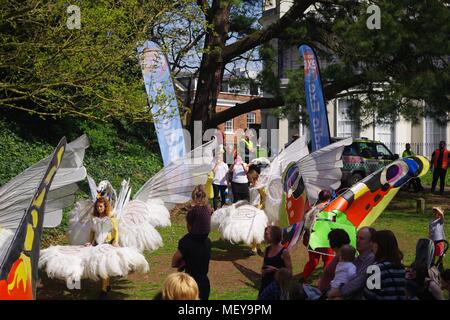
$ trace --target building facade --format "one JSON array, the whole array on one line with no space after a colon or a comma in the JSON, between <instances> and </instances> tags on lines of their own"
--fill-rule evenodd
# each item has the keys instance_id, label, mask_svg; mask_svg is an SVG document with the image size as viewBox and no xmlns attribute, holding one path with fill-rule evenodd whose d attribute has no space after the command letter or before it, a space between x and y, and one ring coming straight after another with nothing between
<instances>
[{"instance_id":1,"label":"building facade","mask_svg":"<svg viewBox=\"0 0 450 320\"><path fill-rule=\"evenodd\" d=\"M349 137L358 138L362 137L383 142L394 153L401 154L405 148L405 143L411 143L412 150L416 153L429 157L436 148L441 140L447 141L450 136L450 129L449 125L441 126L433 118L423 118L416 125L401 118L392 125L376 125L369 123L357 123L358 121L351 120L347 112L351 103L348 98L338 98L327 102L327 110L330 129L330 134L335 137ZM280 120L271 115L269 111L263 110L261 114L262 120L262 127L270 129L279 129L278 147L287 143L292 135L296 133L300 135L308 134L308 128L303 128L299 123L299 119L284 119ZM271 44L278 52L278 63L276 73L282 85L286 85L289 80L285 78L286 70L299 68L303 67L302 59L296 47L281 49L277 40L272 40ZM263 26L267 26L281 18L292 6L293 0L264 0L263 13L260 22ZM320 61L321 68L326 67L326 62ZM361 95L358 99L365 99ZM421 104L426 107L423 102L417 102Z\"/></svg>"}]
</instances>

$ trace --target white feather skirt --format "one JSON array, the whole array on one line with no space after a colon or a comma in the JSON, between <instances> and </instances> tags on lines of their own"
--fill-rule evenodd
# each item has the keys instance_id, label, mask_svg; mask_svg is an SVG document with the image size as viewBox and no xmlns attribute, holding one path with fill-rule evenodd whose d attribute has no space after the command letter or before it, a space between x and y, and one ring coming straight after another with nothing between
<instances>
[{"instance_id":1,"label":"white feather skirt","mask_svg":"<svg viewBox=\"0 0 450 320\"><path fill-rule=\"evenodd\" d=\"M211 230L218 230L220 225L222 221L224 221L227 216L232 213L231 207L233 206L225 206L221 208L214 211L212 215L211 216Z\"/></svg>"},{"instance_id":2,"label":"white feather skirt","mask_svg":"<svg viewBox=\"0 0 450 320\"><path fill-rule=\"evenodd\" d=\"M146 203L149 210L149 215L148 217L151 224L155 227L167 227L171 226L170 215L170 214L169 210L165 207L164 202L160 199L149 199Z\"/></svg>"},{"instance_id":3,"label":"white feather skirt","mask_svg":"<svg viewBox=\"0 0 450 320\"><path fill-rule=\"evenodd\" d=\"M163 241L161 236L157 230L153 226L147 222L140 224L134 224L120 223L119 221L119 227L120 231L119 242L120 246L125 247L129 247L136 248L140 252L147 250L153 251L163 246Z\"/></svg>"},{"instance_id":4,"label":"white feather skirt","mask_svg":"<svg viewBox=\"0 0 450 320\"><path fill-rule=\"evenodd\" d=\"M78 281L85 278L96 280L109 277L118 276L124 277L132 272L147 273L149 269L149 265L144 256L135 249L126 247L116 247L106 244L86 247L82 246L53 246L41 251L39 261L39 268L44 270L50 278L54 278L69 281Z\"/></svg>"},{"instance_id":5,"label":"white feather skirt","mask_svg":"<svg viewBox=\"0 0 450 320\"><path fill-rule=\"evenodd\" d=\"M264 231L268 224L268 219L264 211L260 210L249 204L236 203L228 208L229 212L220 223L219 227L219 231L224 239L229 241L232 243L236 243L243 242L249 245L253 243L261 243L264 239Z\"/></svg>"}]
</instances>

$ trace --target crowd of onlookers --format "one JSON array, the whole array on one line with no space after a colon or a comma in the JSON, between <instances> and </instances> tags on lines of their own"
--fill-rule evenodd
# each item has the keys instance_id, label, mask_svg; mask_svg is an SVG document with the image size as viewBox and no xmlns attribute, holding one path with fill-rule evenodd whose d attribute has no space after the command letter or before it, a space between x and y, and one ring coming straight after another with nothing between
<instances>
[{"instance_id":1,"label":"crowd of onlookers","mask_svg":"<svg viewBox=\"0 0 450 320\"><path fill-rule=\"evenodd\" d=\"M319 255L328 254L331 258L324 261L324 267L317 282L313 284L310 278L311 270L308 275L302 274L299 279L293 276L290 253L283 244L282 229L277 226L268 226L265 231L264 238L267 245L264 255L261 271L261 281L258 298L262 300L303 300L336 299L403 300L409 299L432 300L444 300L444 291L450 290L450 269L438 271L437 267L423 262L416 262L408 269L403 262L403 256L394 233L389 230L376 230L370 227L364 227L358 230L356 239L356 248L352 248L349 236L343 229L334 229L327 235L333 255L328 252L314 252ZM177 250L172 259L172 265L178 272L170 275L166 280L160 293L156 298L165 299L209 299L210 285L208 276L211 253L211 242L209 238L211 210L203 186L198 185L192 193L192 203L186 216L186 220L188 233L179 241ZM444 212L435 206L429 227L432 250L437 258L442 257L444 253L441 245L446 238L443 232Z\"/></svg>"},{"instance_id":2,"label":"crowd of onlookers","mask_svg":"<svg viewBox=\"0 0 450 320\"><path fill-rule=\"evenodd\" d=\"M409 299L432 300L444 300L444 291L450 289L450 270L439 270L429 262L415 261L408 269L403 263L403 256L394 233L389 230L376 230L370 227L364 227L358 230L354 249L348 234L343 229L333 229L328 235L330 248L308 249L309 260L299 278L293 276L291 256L282 239L283 230L277 226L267 226L264 236L266 246L261 271L261 282L258 296L259 300L307 300L330 299L404 300ZM210 291L210 284L208 276L211 253L211 242L209 238L211 214L214 210L210 207L204 187L199 185L193 190L191 203L186 216L188 233L178 242L178 249L172 258L172 265L178 272L170 275L163 284L163 288L157 298L164 299L208 299ZM236 150L220 150L212 165L213 207L215 211L220 205L228 204L232 196L232 203L241 200L251 201L249 188L257 182L259 171L255 167L249 168L247 156L253 147L247 136L244 141L246 150L244 159L237 155ZM435 206L429 228L429 237L435 257L435 262L445 254L444 214L441 208ZM432 191L441 177L441 194L449 155L445 143L441 142L438 149L433 153L432 161L433 175ZM331 194L324 189L319 195L319 200L315 205L323 209L332 199ZM316 284L312 284L311 275L319 263L323 259L323 269ZM407 146L403 156L415 156ZM230 166L225 163L226 156L235 160ZM417 179L412 181L419 190L423 187ZM308 246L308 232L303 235L304 244Z\"/></svg>"}]
</instances>

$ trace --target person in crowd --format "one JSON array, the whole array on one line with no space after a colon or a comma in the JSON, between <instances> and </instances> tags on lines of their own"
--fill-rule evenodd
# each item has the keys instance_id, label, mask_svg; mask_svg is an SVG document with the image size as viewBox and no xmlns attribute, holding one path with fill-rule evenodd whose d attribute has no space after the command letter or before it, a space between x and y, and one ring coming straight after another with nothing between
<instances>
[{"instance_id":1,"label":"person in crowd","mask_svg":"<svg viewBox=\"0 0 450 320\"><path fill-rule=\"evenodd\" d=\"M347 284L354 276L356 273L356 267L354 263L356 250L352 246L348 245L341 246L339 257L339 261L336 267L334 279L330 282L331 288L328 292L327 295L329 299L336 299L337 296L333 293L339 292L339 288L343 285Z\"/></svg>"},{"instance_id":2,"label":"person in crowd","mask_svg":"<svg viewBox=\"0 0 450 320\"><path fill-rule=\"evenodd\" d=\"M246 163L242 161L241 155L236 155L234 163L230 168L232 175L231 185L233 196L233 204L240 200L245 200L250 201L249 188L249 182L247 177L248 167Z\"/></svg>"},{"instance_id":3,"label":"person in crowd","mask_svg":"<svg viewBox=\"0 0 450 320\"><path fill-rule=\"evenodd\" d=\"M330 247L334 250L335 255L331 262L325 267L321 276L318 281L318 288L324 295L328 292L331 287L331 281L334 279L336 267L339 261L339 252L342 246L350 244L350 239L348 234L342 229L334 229L329 232L328 236Z\"/></svg>"},{"instance_id":4,"label":"person in crowd","mask_svg":"<svg viewBox=\"0 0 450 320\"><path fill-rule=\"evenodd\" d=\"M265 250L264 259L262 267L262 276L261 285L258 296L260 296L264 290L275 278L275 273L281 268L286 268L292 274L292 267L291 258L289 252L285 249L281 243L282 237L282 231L280 227L276 226L268 226L265 230L264 236L265 240L269 245Z\"/></svg>"},{"instance_id":5,"label":"person in crowd","mask_svg":"<svg viewBox=\"0 0 450 320\"><path fill-rule=\"evenodd\" d=\"M406 184L406 188L408 191L411 186L412 186L415 192L419 192L424 190L423 185L422 187L421 181L419 177L416 177L416 178L409 179L411 180ZM410 143L406 143L405 148L405 149L402 154L402 158L411 157L415 156L415 153L411 150L411 146Z\"/></svg>"},{"instance_id":6,"label":"person in crowd","mask_svg":"<svg viewBox=\"0 0 450 320\"><path fill-rule=\"evenodd\" d=\"M244 145L245 154L244 158L244 162L246 163L250 163L251 159L252 161L256 154L256 149L253 141L254 137L253 131L249 129L245 129L245 134L241 141Z\"/></svg>"},{"instance_id":7,"label":"person in crowd","mask_svg":"<svg viewBox=\"0 0 450 320\"><path fill-rule=\"evenodd\" d=\"M199 300L199 289L196 281L189 274L182 272L177 272L169 275L165 280L159 297L163 300Z\"/></svg>"},{"instance_id":8,"label":"person in crowd","mask_svg":"<svg viewBox=\"0 0 450 320\"><path fill-rule=\"evenodd\" d=\"M449 151L446 147L446 141L440 141L439 148L435 150L432 154L431 165L431 170L433 170L433 175L431 191L434 194L438 179L440 179L440 194L442 195L444 191L445 183L445 179L448 166L449 158Z\"/></svg>"},{"instance_id":9,"label":"person in crowd","mask_svg":"<svg viewBox=\"0 0 450 320\"><path fill-rule=\"evenodd\" d=\"M435 246L435 250L434 254L436 258L440 256L443 255L445 246L444 243L445 238L444 229L444 213L441 207L433 207L432 211L433 217L429 224L429 238L434 242Z\"/></svg>"},{"instance_id":10,"label":"person in crowd","mask_svg":"<svg viewBox=\"0 0 450 320\"><path fill-rule=\"evenodd\" d=\"M291 284L292 286L293 280L292 273L286 268L281 268L275 272L274 280L263 290L261 294L258 298L260 300L289 300L290 298Z\"/></svg>"},{"instance_id":11,"label":"person in crowd","mask_svg":"<svg viewBox=\"0 0 450 320\"><path fill-rule=\"evenodd\" d=\"M359 254L354 263L356 267L356 275L345 284L339 287L340 288L328 294L330 298L337 298L358 300L362 299L364 290L368 276L367 270L368 266L372 265L376 259L372 249L371 239L376 230L370 227L363 227L357 231L356 248Z\"/></svg>"},{"instance_id":12,"label":"person in crowd","mask_svg":"<svg viewBox=\"0 0 450 320\"><path fill-rule=\"evenodd\" d=\"M212 164L213 178L212 184L213 188L214 195L213 200L213 207L216 211L218 207L217 203L220 195L221 207L226 203L225 195L227 187L227 174L229 169L227 164L223 160L223 153L224 153L223 149L219 149L218 153L214 160Z\"/></svg>"},{"instance_id":13,"label":"person in crowd","mask_svg":"<svg viewBox=\"0 0 450 320\"><path fill-rule=\"evenodd\" d=\"M303 237L303 241L304 245L308 247L309 260L305 265L301 277L302 281L307 282L310 275L316 268L321 258L323 262L323 269L332 261L334 254L332 248L317 248L314 252L308 246L309 240L309 230L306 231ZM322 210L331 200L331 193L327 190L321 190L319 194L315 209Z\"/></svg>"},{"instance_id":14,"label":"person in crowd","mask_svg":"<svg viewBox=\"0 0 450 320\"><path fill-rule=\"evenodd\" d=\"M364 297L368 300L406 300L406 286L405 269L402 263L403 255L398 246L397 240L393 232L389 230L382 230L380 231L376 231L372 237L372 246L375 257L375 262L372 273L369 277L379 277L377 281L370 281L370 279L366 282L366 286L364 290Z\"/></svg>"},{"instance_id":15,"label":"person in crowd","mask_svg":"<svg viewBox=\"0 0 450 320\"><path fill-rule=\"evenodd\" d=\"M193 208L186 214L186 220L188 233L178 242L178 249L172 259L172 267L177 268L178 271L184 271L194 278L199 288L199 296L201 300L207 300L210 292L210 284L208 276L209 268L209 264L211 253L211 242L208 236L210 231L211 215L211 211L207 202L206 195L202 186L200 185L195 187L192 193Z\"/></svg>"}]
</instances>

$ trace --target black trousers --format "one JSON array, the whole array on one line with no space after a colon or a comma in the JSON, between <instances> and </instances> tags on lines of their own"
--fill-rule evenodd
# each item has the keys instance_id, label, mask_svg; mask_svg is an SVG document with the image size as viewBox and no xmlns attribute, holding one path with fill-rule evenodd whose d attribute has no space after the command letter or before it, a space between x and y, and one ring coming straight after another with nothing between
<instances>
[{"instance_id":1,"label":"black trousers","mask_svg":"<svg viewBox=\"0 0 450 320\"><path fill-rule=\"evenodd\" d=\"M214 190L213 206L215 211L217 208L217 204L219 196L220 195L221 206L223 206L225 203L225 194L227 187L226 185L219 185L213 184L213 192Z\"/></svg>"},{"instance_id":2,"label":"black trousers","mask_svg":"<svg viewBox=\"0 0 450 320\"><path fill-rule=\"evenodd\" d=\"M442 194L444 191L445 184L445 180L447 169L438 168L434 168L433 174L433 178L432 183L431 192L434 192L438 179L440 179L440 193Z\"/></svg>"},{"instance_id":3,"label":"black trousers","mask_svg":"<svg viewBox=\"0 0 450 320\"><path fill-rule=\"evenodd\" d=\"M249 187L248 183L237 183L233 182L231 183L233 195L233 203L235 203L240 200L245 200L250 201Z\"/></svg>"}]
</instances>

